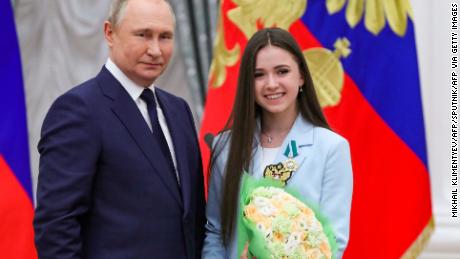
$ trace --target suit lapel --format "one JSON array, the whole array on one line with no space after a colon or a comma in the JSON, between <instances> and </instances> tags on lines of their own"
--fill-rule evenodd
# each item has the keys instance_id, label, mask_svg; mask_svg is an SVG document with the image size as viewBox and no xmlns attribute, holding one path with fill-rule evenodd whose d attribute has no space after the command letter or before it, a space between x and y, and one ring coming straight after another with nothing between
<instances>
[{"instance_id":1,"label":"suit lapel","mask_svg":"<svg viewBox=\"0 0 460 259\"><path fill-rule=\"evenodd\" d=\"M177 106L171 105L172 101L168 101L168 96L160 89L156 87L155 91L165 117L172 140L177 164L177 169L180 180L180 186L182 194L182 200L184 204L184 211L187 212L189 211L191 193L191 188L190 171L188 167L187 158L189 156L185 147L187 142L190 141L182 132L187 129L183 129L183 122L181 125L180 120L186 120L187 114L183 111L179 110Z\"/></svg>"},{"instance_id":2,"label":"suit lapel","mask_svg":"<svg viewBox=\"0 0 460 259\"><path fill-rule=\"evenodd\" d=\"M153 136L138 108L133 100L116 79L104 67L98 76L101 87L106 96L113 100L112 110L126 128L136 143L142 151L165 185L177 202L181 205L182 201L178 191L177 182L173 175L171 174L165 158L158 147L159 143Z\"/></svg>"}]
</instances>

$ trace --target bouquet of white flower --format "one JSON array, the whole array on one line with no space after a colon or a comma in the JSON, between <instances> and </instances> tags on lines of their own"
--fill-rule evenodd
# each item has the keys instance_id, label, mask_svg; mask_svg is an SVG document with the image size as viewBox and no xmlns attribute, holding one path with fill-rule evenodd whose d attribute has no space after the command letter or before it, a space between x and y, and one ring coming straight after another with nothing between
<instances>
[{"instance_id":1,"label":"bouquet of white flower","mask_svg":"<svg viewBox=\"0 0 460 259\"><path fill-rule=\"evenodd\" d=\"M270 258L332 258L335 245L335 241L330 229L321 217L317 217L315 211L281 187L276 187L266 181L256 181L245 176L243 187L245 196L242 202L242 210L241 221L245 227L239 227L239 232L246 230L247 236L246 240L250 242L249 252L259 259ZM239 238L243 239L238 242L240 245L246 236L239 234ZM246 184L249 180L250 184Z\"/></svg>"}]
</instances>

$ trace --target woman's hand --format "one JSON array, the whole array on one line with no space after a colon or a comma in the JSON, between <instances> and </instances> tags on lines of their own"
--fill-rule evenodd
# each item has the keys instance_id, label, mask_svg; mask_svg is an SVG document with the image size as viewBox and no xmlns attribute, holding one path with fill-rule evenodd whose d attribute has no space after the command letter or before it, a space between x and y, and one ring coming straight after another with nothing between
<instances>
[{"instance_id":1,"label":"woman's hand","mask_svg":"<svg viewBox=\"0 0 460 259\"><path fill-rule=\"evenodd\" d=\"M248 259L248 250L249 242L247 242L240 257L240 259ZM252 258L253 259L257 259L254 255Z\"/></svg>"}]
</instances>

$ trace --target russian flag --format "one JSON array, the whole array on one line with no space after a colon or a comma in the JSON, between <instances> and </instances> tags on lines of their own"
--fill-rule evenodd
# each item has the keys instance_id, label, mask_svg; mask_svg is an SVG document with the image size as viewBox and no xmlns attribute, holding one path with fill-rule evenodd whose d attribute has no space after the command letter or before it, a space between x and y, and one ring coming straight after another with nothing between
<instances>
[{"instance_id":1,"label":"russian flag","mask_svg":"<svg viewBox=\"0 0 460 259\"><path fill-rule=\"evenodd\" d=\"M22 77L20 55L11 3L10 1L0 1L0 34L2 38L0 42L0 47L2 54L0 61L0 179L0 258L8 258L29 259L37 257L34 244L32 223L33 217L33 201L30 166L24 90Z\"/></svg>"},{"instance_id":2,"label":"russian flag","mask_svg":"<svg viewBox=\"0 0 460 259\"><path fill-rule=\"evenodd\" d=\"M204 139L207 134L215 135L222 129L230 113L235 95L239 64L239 60L249 37L259 28L276 26L288 29L296 38L304 52L324 112L332 128L350 142L354 177L354 185L350 229L350 242L343 258L415 258L422 250L434 228L431 201L428 165L417 59L411 8L408 0L356 1L291 0L287 1L267 0L240 1L222 0L221 12L210 75L210 82L200 136L200 141L205 169L208 163L209 149Z\"/></svg>"}]
</instances>

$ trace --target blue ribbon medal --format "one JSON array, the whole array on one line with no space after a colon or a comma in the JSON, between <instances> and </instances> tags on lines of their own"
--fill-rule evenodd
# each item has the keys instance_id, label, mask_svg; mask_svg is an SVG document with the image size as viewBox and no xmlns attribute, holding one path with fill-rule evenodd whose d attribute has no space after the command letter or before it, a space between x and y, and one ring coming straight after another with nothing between
<instances>
[{"instance_id":1,"label":"blue ribbon medal","mask_svg":"<svg viewBox=\"0 0 460 259\"><path fill-rule=\"evenodd\" d=\"M288 144L284 153L284 157L285 155L288 159L285 161L283 163L284 168L288 171L294 172L295 171L298 169L298 165L296 161L292 158L296 158L294 157L298 156L298 152L296 142L295 140L291 140L289 144Z\"/></svg>"}]
</instances>

